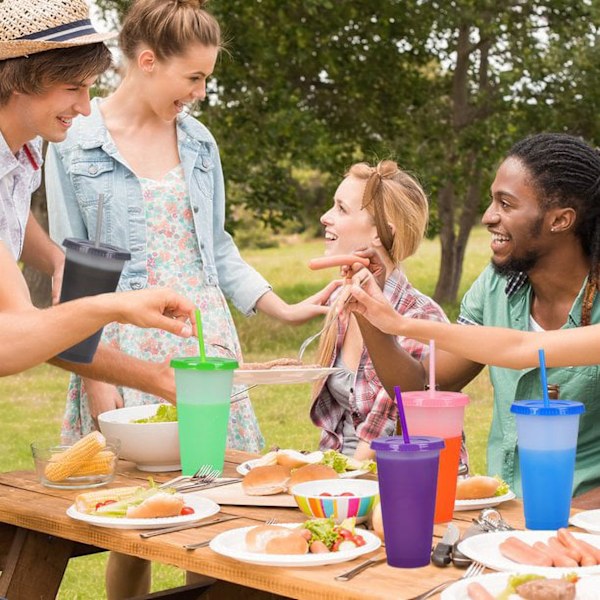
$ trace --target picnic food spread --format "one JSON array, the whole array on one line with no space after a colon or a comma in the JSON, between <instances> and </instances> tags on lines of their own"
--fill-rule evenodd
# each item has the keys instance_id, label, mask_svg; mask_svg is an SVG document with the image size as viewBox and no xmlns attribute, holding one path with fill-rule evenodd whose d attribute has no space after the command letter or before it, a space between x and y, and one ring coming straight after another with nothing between
<instances>
[{"instance_id":1,"label":"picnic food spread","mask_svg":"<svg viewBox=\"0 0 600 600\"><path fill-rule=\"evenodd\" d=\"M75 506L78 511L86 514L116 518L156 518L178 516L182 514L189 514L189 510L194 511L190 507L186 507L183 497L168 489L162 490L156 487L145 488L137 485L137 487L124 487L96 492L90 492L79 494L75 499Z\"/></svg>"},{"instance_id":2,"label":"picnic food spread","mask_svg":"<svg viewBox=\"0 0 600 600\"><path fill-rule=\"evenodd\" d=\"M559 579L549 578L534 574L516 574L510 576L506 588L498 595L493 595L479 582L470 583L467 587L467 591L469 600L507 600L516 597L526 600L574 600L576 596L576 584L579 579L576 574L569 574Z\"/></svg>"},{"instance_id":3,"label":"picnic food spread","mask_svg":"<svg viewBox=\"0 0 600 600\"><path fill-rule=\"evenodd\" d=\"M106 439L99 431L93 431L65 450L52 455L47 464L44 471L45 476L49 481L57 482L73 476L80 476L109 473L115 459L115 454L110 450L106 450Z\"/></svg>"}]
</instances>

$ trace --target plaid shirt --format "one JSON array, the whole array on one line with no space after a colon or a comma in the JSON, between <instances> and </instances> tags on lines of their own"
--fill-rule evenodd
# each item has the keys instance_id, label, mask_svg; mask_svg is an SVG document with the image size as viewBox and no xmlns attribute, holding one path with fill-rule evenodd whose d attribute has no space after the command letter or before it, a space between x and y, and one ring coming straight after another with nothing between
<instances>
[{"instance_id":1,"label":"plaid shirt","mask_svg":"<svg viewBox=\"0 0 600 600\"><path fill-rule=\"evenodd\" d=\"M368 442L378 437L395 434L397 415L396 404L387 394L376 373L371 359L365 346L350 391L349 401L352 417L358 438ZM396 268L386 281L383 292L397 312L407 317L447 322L444 312L435 302L412 287L403 273ZM310 413L313 423L322 429L320 444L321 449L340 449L342 445L340 437L336 431L344 416L344 409L333 399L324 381L313 402ZM399 336L397 340L401 347L417 360L422 360L428 355L428 347L417 341ZM333 365L343 342L348 324L346 320L339 319L337 343L328 365Z\"/></svg>"}]
</instances>

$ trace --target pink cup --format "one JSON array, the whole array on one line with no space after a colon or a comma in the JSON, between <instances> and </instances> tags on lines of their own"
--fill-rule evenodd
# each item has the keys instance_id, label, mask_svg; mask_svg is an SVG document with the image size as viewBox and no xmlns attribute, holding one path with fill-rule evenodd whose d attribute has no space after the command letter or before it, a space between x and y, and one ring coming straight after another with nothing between
<instances>
[{"instance_id":1,"label":"pink cup","mask_svg":"<svg viewBox=\"0 0 600 600\"><path fill-rule=\"evenodd\" d=\"M434 523L440 523L452 521L455 500L464 416L464 408L469 402L469 397L462 393L446 391L436 391L431 396L429 391L414 391L412 392L403 392L402 397L405 410L408 430L410 435L418 435L435 436L444 439L445 447L441 452L438 476Z\"/></svg>"}]
</instances>

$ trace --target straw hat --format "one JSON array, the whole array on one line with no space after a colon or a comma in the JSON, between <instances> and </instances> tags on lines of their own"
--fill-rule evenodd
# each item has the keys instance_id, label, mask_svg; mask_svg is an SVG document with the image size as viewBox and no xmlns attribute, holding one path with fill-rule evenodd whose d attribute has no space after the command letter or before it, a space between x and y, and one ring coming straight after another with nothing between
<instances>
[{"instance_id":1,"label":"straw hat","mask_svg":"<svg viewBox=\"0 0 600 600\"><path fill-rule=\"evenodd\" d=\"M115 37L117 33L98 33L90 22L88 5L82 0L2 0L0 4L0 60L24 56L49 50L96 43Z\"/></svg>"}]
</instances>

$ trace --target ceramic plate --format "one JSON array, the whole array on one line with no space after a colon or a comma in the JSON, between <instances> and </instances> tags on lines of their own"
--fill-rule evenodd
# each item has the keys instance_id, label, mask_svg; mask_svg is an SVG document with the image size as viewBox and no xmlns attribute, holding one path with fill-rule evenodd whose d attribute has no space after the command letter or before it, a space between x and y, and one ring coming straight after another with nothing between
<instances>
[{"instance_id":1,"label":"ceramic plate","mask_svg":"<svg viewBox=\"0 0 600 600\"><path fill-rule=\"evenodd\" d=\"M236 471L242 475L246 475L261 459L253 459L244 462L237 466ZM358 470L353 470L344 472L339 474L339 478L355 478L365 474L370 471L363 469Z\"/></svg>"},{"instance_id":2,"label":"ceramic plate","mask_svg":"<svg viewBox=\"0 0 600 600\"><path fill-rule=\"evenodd\" d=\"M473 582L478 582L489 592L496 598L506 587L511 573L496 573L483 575L477 577L460 580L453 584L441 594L441 600L470 600L467 591L468 585ZM598 591L600 588L600 577L595 576L581 578L576 585L577 592L575 600L596 600L598 597ZM508 600L517 600L520 596L512 594Z\"/></svg>"},{"instance_id":3,"label":"ceramic plate","mask_svg":"<svg viewBox=\"0 0 600 600\"><path fill-rule=\"evenodd\" d=\"M570 523L575 526L586 530L591 533L600 534L600 509L596 510L590 510L579 513L570 518Z\"/></svg>"},{"instance_id":4,"label":"ceramic plate","mask_svg":"<svg viewBox=\"0 0 600 600\"><path fill-rule=\"evenodd\" d=\"M509 490L509 492L504 495L481 499L459 500L455 501L454 511L458 511L475 510L493 507L498 505L503 502L511 500L516 497L515 493Z\"/></svg>"},{"instance_id":5,"label":"ceramic plate","mask_svg":"<svg viewBox=\"0 0 600 600\"><path fill-rule=\"evenodd\" d=\"M188 496L185 501L186 505L191 507L195 510L193 514L161 518L147 518L141 519L106 517L91 515L78 511L74 504L67 509L67 515L74 519L78 520L101 527L123 529L150 529L173 526L198 521L218 513L220 509L219 505L213 501L208 499L196 496Z\"/></svg>"},{"instance_id":6,"label":"ceramic plate","mask_svg":"<svg viewBox=\"0 0 600 600\"><path fill-rule=\"evenodd\" d=\"M481 562L488 568L498 571L505 571L540 574L549 577L558 577L566 573L576 573L580 576L591 574L600 573L600 565L574 568L542 567L516 563L500 554L499 544L507 538L512 536L520 539L530 545L537 541L545 541L550 537L556 535L556 531L508 531L482 534L470 537L462 541L459 545L459 550L471 559ZM600 549L600 537L592 534L572 532L574 536L586 541Z\"/></svg>"},{"instance_id":7,"label":"ceramic plate","mask_svg":"<svg viewBox=\"0 0 600 600\"><path fill-rule=\"evenodd\" d=\"M381 541L377 536L368 531L360 531L366 542L364 546L346 551L315 554L293 555L279 555L251 552L247 551L245 547L245 538L247 531L253 527L245 527L227 531L214 537L210 543L210 548L220 554L244 562L261 565L289 567L310 567L343 562L352 560L362 555L372 552L381 546ZM298 523L284 524L282 525L291 528L298 527Z\"/></svg>"},{"instance_id":8,"label":"ceramic plate","mask_svg":"<svg viewBox=\"0 0 600 600\"><path fill-rule=\"evenodd\" d=\"M333 367L329 368L325 367L280 367L280 368L248 370L238 369L234 372L234 384L250 385L269 384L284 384L307 383L325 377L343 369Z\"/></svg>"}]
</instances>

